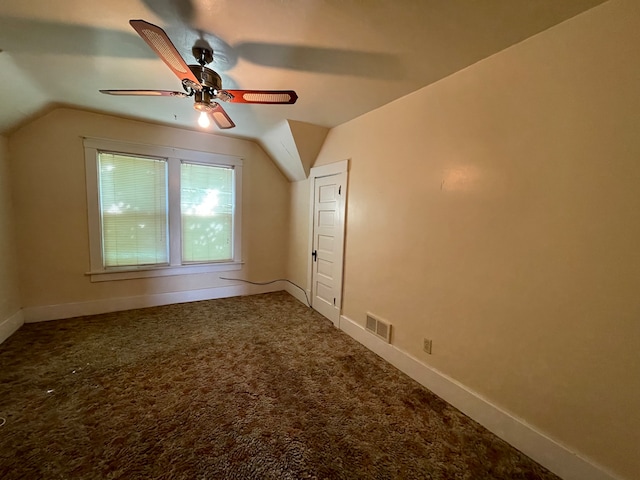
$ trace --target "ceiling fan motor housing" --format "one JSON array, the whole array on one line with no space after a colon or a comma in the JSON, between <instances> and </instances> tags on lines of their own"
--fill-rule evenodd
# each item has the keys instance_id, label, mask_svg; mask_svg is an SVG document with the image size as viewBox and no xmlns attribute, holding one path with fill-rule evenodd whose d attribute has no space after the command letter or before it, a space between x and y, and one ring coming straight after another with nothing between
<instances>
[{"instance_id":1,"label":"ceiling fan motor housing","mask_svg":"<svg viewBox=\"0 0 640 480\"><path fill-rule=\"evenodd\" d=\"M222 89L222 81L220 76L214 71L204 66L198 65L189 65L189 68L205 89L210 89L214 93L213 91L218 91Z\"/></svg>"}]
</instances>

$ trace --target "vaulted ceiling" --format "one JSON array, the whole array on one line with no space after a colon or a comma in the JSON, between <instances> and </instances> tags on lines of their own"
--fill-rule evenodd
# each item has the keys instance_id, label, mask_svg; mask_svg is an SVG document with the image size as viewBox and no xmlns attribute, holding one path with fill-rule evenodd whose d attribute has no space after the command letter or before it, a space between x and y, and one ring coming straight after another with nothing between
<instances>
[{"instance_id":1,"label":"vaulted ceiling","mask_svg":"<svg viewBox=\"0 0 640 480\"><path fill-rule=\"evenodd\" d=\"M163 27L187 63L194 63L191 48L196 41L208 43L214 49L214 62L210 66L222 76L224 88L249 89L294 89L300 97L295 105L262 105L224 104L226 111L238 126L222 132L211 126L210 132L258 140L292 181L304 178L329 128L345 122L436 81L605 1L601 0L135 0L2 0L0 7L0 132L7 133L52 106L65 105L184 128L199 129L192 99L165 97L117 97L99 94L98 89L148 89L181 90L180 82L127 23L131 19L142 19Z\"/></svg>"}]
</instances>

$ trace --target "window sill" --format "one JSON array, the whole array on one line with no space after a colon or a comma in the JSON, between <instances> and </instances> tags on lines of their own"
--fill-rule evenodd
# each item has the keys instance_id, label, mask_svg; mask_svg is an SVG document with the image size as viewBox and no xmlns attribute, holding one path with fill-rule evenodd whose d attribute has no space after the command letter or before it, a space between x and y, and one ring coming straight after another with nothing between
<instances>
[{"instance_id":1,"label":"window sill","mask_svg":"<svg viewBox=\"0 0 640 480\"><path fill-rule=\"evenodd\" d=\"M234 271L242 269L243 262L229 262L227 263L188 265L153 267L141 267L133 269L129 268L87 272L86 275L90 276L91 282L98 282L157 277L196 274L218 272Z\"/></svg>"}]
</instances>

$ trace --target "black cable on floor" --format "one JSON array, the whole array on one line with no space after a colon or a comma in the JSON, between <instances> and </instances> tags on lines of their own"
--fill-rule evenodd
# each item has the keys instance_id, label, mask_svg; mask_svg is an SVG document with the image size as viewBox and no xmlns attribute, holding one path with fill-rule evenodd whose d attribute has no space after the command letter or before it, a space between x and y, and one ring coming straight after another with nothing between
<instances>
[{"instance_id":1,"label":"black cable on floor","mask_svg":"<svg viewBox=\"0 0 640 480\"><path fill-rule=\"evenodd\" d=\"M263 282L255 282L237 278L218 277L221 279L226 280L239 281L255 285L266 285L274 283L280 281L284 281L289 283L301 290L302 290L305 296L309 308L313 308L309 300L306 290L301 287L293 282L287 279L277 279L269 281Z\"/></svg>"}]
</instances>

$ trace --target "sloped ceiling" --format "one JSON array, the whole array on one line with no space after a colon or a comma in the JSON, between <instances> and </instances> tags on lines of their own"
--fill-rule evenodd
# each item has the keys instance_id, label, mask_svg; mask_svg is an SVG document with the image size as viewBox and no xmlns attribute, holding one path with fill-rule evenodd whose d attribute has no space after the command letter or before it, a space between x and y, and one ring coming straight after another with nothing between
<instances>
[{"instance_id":1,"label":"sloped ceiling","mask_svg":"<svg viewBox=\"0 0 640 480\"><path fill-rule=\"evenodd\" d=\"M603 2L598 0L197 0L2 0L0 7L0 132L7 134L32 117L54 105L65 105L186 128L198 129L191 99L146 97L116 97L99 94L98 89L155 89L180 90L180 83L128 24L129 19L142 19L163 27L188 63L192 63L191 47L198 40L208 42L214 49L213 69L222 75L224 88L259 89L295 89L300 98L295 105L258 105L224 104L237 127L221 134L258 140L291 181L305 178L327 130L436 81Z\"/></svg>"}]
</instances>

